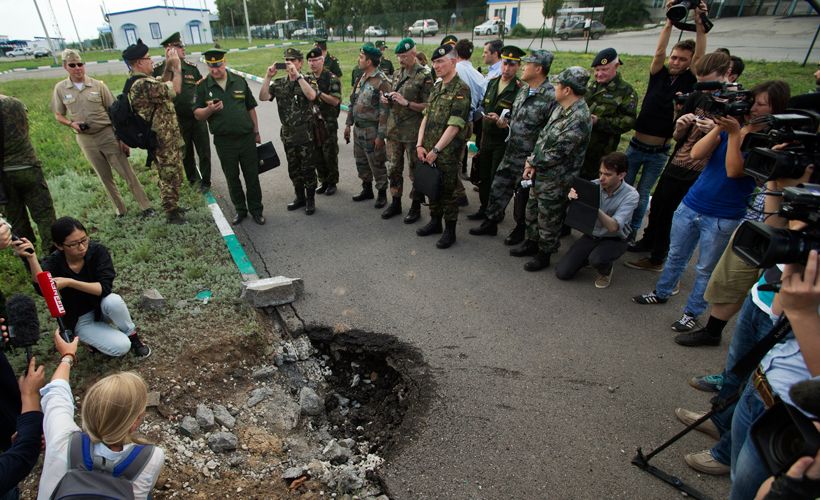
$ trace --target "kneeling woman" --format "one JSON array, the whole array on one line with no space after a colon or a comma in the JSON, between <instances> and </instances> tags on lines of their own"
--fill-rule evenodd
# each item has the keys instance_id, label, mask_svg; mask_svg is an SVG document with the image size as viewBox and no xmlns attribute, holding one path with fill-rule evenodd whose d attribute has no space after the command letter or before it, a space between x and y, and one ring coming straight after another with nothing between
<instances>
[{"instance_id":1,"label":"kneeling woman","mask_svg":"<svg viewBox=\"0 0 820 500\"><path fill-rule=\"evenodd\" d=\"M66 311L65 324L83 341L106 355L120 357L131 351L138 357L148 357L152 350L140 341L126 304L120 296L111 292L116 274L111 257L106 247L89 239L85 227L72 217L62 217L53 224L51 230L56 251L39 262L31 243L24 238L14 243L16 254L24 258L30 267L35 289L42 294L37 284L36 275L42 271L50 272L59 291Z\"/></svg>"}]
</instances>

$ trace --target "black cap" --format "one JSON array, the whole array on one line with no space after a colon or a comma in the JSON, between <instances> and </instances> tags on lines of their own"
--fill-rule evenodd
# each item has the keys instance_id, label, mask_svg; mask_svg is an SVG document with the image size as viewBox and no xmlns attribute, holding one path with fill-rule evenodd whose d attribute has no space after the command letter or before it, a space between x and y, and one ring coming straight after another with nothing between
<instances>
[{"instance_id":1,"label":"black cap","mask_svg":"<svg viewBox=\"0 0 820 500\"><path fill-rule=\"evenodd\" d=\"M594 67L600 65L605 65L617 60L621 65L622 63L619 59L617 51L613 48L607 48L600 51L594 58L591 66Z\"/></svg>"},{"instance_id":2,"label":"black cap","mask_svg":"<svg viewBox=\"0 0 820 500\"><path fill-rule=\"evenodd\" d=\"M139 59L144 57L149 51L149 47L143 43L141 39L138 39L136 43L128 46L122 53L122 57L124 61L131 61Z\"/></svg>"},{"instance_id":3,"label":"black cap","mask_svg":"<svg viewBox=\"0 0 820 500\"><path fill-rule=\"evenodd\" d=\"M444 56L454 51L456 46L449 44L444 44L439 47L435 49L431 57L431 60L435 60Z\"/></svg>"},{"instance_id":4,"label":"black cap","mask_svg":"<svg viewBox=\"0 0 820 500\"><path fill-rule=\"evenodd\" d=\"M322 50L318 47L314 47L314 48L310 50L307 54L307 59L322 57Z\"/></svg>"}]
</instances>

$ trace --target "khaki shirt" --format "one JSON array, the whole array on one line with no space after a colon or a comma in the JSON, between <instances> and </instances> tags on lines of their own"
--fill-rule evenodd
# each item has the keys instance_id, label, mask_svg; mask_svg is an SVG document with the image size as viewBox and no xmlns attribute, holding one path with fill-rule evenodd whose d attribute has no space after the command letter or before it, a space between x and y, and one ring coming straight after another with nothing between
<instances>
[{"instance_id":1,"label":"khaki shirt","mask_svg":"<svg viewBox=\"0 0 820 500\"><path fill-rule=\"evenodd\" d=\"M87 124L90 128L85 133L94 134L112 125L108 113L108 108L114 102L114 97L104 82L85 76L83 90L78 90L68 78L55 85L51 102L51 110L64 116L73 121Z\"/></svg>"}]
</instances>

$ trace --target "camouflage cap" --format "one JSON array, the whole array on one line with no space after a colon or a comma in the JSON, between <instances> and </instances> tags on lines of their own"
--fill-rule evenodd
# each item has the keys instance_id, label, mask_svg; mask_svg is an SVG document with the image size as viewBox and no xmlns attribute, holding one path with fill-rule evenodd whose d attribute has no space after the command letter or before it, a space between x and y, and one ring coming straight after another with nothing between
<instances>
[{"instance_id":1,"label":"camouflage cap","mask_svg":"<svg viewBox=\"0 0 820 500\"><path fill-rule=\"evenodd\" d=\"M217 65L225 61L225 55L227 52L226 50L217 48L213 48L204 52L203 55L206 64L210 65L217 64Z\"/></svg>"},{"instance_id":2,"label":"camouflage cap","mask_svg":"<svg viewBox=\"0 0 820 500\"><path fill-rule=\"evenodd\" d=\"M303 60L304 58L302 52L297 49L293 47L288 47L284 52L284 57L287 61L287 59L292 59Z\"/></svg>"},{"instance_id":3,"label":"camouflage cap","mask_svg":"<svg viewBox=\"0 0 820 500\"><path fill-rule=\"evenodd\" d=\"M317 47L313 47L307 54L307 59L311 59L315 58L322 57L322 52L321 48Z\"/></svg>"},{"instance_id":4,"label":"camouflage cap","mask_svg":"<svg viewBox=\"0 0 820 500\"><path fill-rule=\"evenodd\" d=\"M501 50L501 58L518 63L521 63L521 58L525 55L525 51L515 46L510 45L504 46Z\"/></svg>"},{"instance_id":5,"label":"camouflage cap","mask_svg":"<svg viewBox=\"0 0 820 500\"><path fill-rule=\"evenodd\" d=\"M163 47L166 47L172 44L181 44L181 36L179 32L175 32L168 37L160 43Z\"/></svg>"},{"instance_id":6,"label":"camouflage cap","mask_svg":"<svg viewBox=\"0 0 820 500\"><path fill-rule=\"evenodd\" d=\"M607 48L600 51L595 57L592 62L591 67L602 65L606 65L614 61L616 61L621 64L617 51L613 48Z\"/></svg>"},{"instance_id":7,"label":"camouflage cap","mask_svg":"<svg viewBox=\"0 0 820 500\"><path fill-rule=\"evenodd\" d=\"M395 48L395 54L402 54L407 52L415 47L415 43L413 39L409 38L404 38L399 42Z\"/></svg>"},{"instance_id":8,"label":"camouflage cap","mask_svg":"<svg viewBox=\"0 0 820 500\"><path fill-rule=\"evenodd\" d=\"M82 58L81 54L77 51L73 49L67 48L62 52L61 57L63 62L71 62L69 61L78 62L82 62Z\"/></svg>"},{"instance_id":9,"label":"camouflage cap","mask_svg":"<svg viewBox=\"0 0 820 500\"><path fill-rule=\"evenodd\" d=\"M456 36L452 35L447 35L442 39L441 44L441 45L445 45L449 44L454 45L458 42L458 38Z\"/></svg>"},{"instance_id":10,"label":"camouflage cap","mask_svg":"<svg viewBox=\"0 0 820 500\"><path fill-rule=\"evenodd\" d=\"M587 86L590 76L588 72L583 68L579 66L573 66L563 70L557 75L550 79L553 84L557 83L572 88L572 89L576 95L584 95L587 90Z\"/></svg>"},{"instance_id":11,"label":"camouflage cap","mask_svg":"<svg viewBox=\"0 0 820 500\"><path fill-rule=\"evenodd\" d=\"M455 46L450 44L444 44L439 47L435 49L431 57L431 60L435 60L445 56L455 50Z\"/></svg>"},{"instance_id":12,"label":"camouflage cap","mask_svg":"<svg viewBox=\"0 0 820 500\"><path fill-rule=\"evenodd\" d=\"M541 65L544 69L547 74L550 70L551 66L554 57L552 53L546 50L541 49L537 49L532 51L529 56L524 57L520 58L523 63L533 63Z\"/></svg>"},{"instance_id":13,"label":"camouflage cap","mask_svg":"<svg viewBox=\"0 0 820 500\"><path fill-rule=\"evenodd\" d=\"M373 44L368 42L361 47L360 52L366 56L371 58L375 58L380 59L382 54L380 50Z\"/></svg>"},{"instance_id":14,"label":"camouflage cap","mask_svg":"<svg viewBox=\"0 0 820 500\"><path fill-rule=\"evenodd\" d=\"M128 46L122 53L122 57L124 61L132 61L143 58L149 51L148 46L143 43L141 39L138 39L136 43Z\"/></svg>"}]
</instances>

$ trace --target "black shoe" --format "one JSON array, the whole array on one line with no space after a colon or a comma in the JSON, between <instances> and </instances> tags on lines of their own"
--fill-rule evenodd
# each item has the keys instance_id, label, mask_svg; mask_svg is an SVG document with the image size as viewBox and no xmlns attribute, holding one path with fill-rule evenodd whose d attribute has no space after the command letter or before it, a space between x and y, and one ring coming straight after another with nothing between
<instances>
[{"instance_id":1,"label":"black shoe","mask_svg":"<svg viewBox=\"0 0 820 500\"><path fill-rule=\"evenodd\" d=\"M550 254L542 251L538 251L529 262L524 265L524 270L531 272L539 271L546 268L550 265Z\"/></svg>"},{"instance_id":2,"label":"black shoe","mask_svg":"<svg viewBox=\"0 0 820 500\"><path fill-rule=\"evenodd\" d=\"M131 335L130 334L129 338L131 342L131 347L130 351L138 358L146 358L150 356L152 352L151 348L145 345L140 339L137 333L135 333Z\"/></svg>"},{"instance_id":3,"label":"black shoe","mask_svg":"<svg viewBox=\"0 0 820 500\"><path fill-rule=\"evenodd\" d=\"M242 214L238 213L232 218L231 223L232 225L236 225L241 223L246 217L246 214Z\"/></svg>"},{"instance_id":4,"label":"black shoe","mask_svg":"<svg viewBox=\"0 0 820 500\"><path fill-rule=\"evenodd\" d=\"M411 205L411 207L408 212L404 219L404 224L410 224L414 223L420 219L421 213L420 214L421 206L421 202L414 200Z\"/></svg>"},{"instance_id":5,"label":"black shoe","mask_svg":"<svg viewBox=\"0 0 820 500\"><path fill-rule=\"evenodd\" d=\"M374 195L371 183L362 183L362 191L358 194L353 196L352 199L357 202L367 200L374 199Z\"/></svg>"},{"instance_id":6,"label":"black shoe","mask_svg":"<svg viewBox=\"0 0 820 500\"><path fill-rule=\"evenodd\" d=\"M431 218L430 222L421 228L417 229L416 234L419 236L427 236L433 234L438 234L443 232L441 218Z\"/></svg>"},{"instance_id":7,"label":"black shoe","mask_svg":"<svg viewBox=\"0 0 820 500\"><path fill-rule=\"evenodd\" d=\"M328 184L325 194L327 196L331 196L337 192L337 188L335 184Z\"/></svg>"},{"instance_id":8,"label":"black shoe","mask_svg":"<svg viewBox=\"0 0 820 500\"><path fill-rule=\"evenodd\" d=\"M536 242L532 240L525 240L523 244L519 247L511 249L509 252L510 256L519 257L530 256L535 255L538 251L538 246Z\"/></svg>"},{"instance_id":9,"label":"black shoe","mask_svg":"<svg viewBox=\"0 0 820 500\"><path fill-rule=\"evenodd\" d=\"M705 346L719 346L721 342L721 336L713 336L704 328L692 332L684 333L675 336L674 340L677 344L690 347Z\"/></svg>"},{"instance_id":10,"label":"black shoe","mask_svg":"<svg viewBox=\"0 0 820 500\"><path fill-rule=\"evenodd\" d=\"M323 182L324 183L321 183L320 187L316 188L315 191L316 194L325 194L328 188L328 184Z\"/></svg>"},{"instance_id":11,"label":"black shoe","mask_svg":"<svg viewBox=\"0 0 820 500\"><path fill-rule=\"evenodd\" d=\"M634 253L649 252L651 249L645 239L642 239L637 242L632 243L627 247L627 251Z\"/></svg>"},{"instance_id":12,"label":"black shoe","mask_svg":"<svg viewBox=\"0 0 820 500\"><path fill-rule=\"evenodd\" d=\"M381 189L379 190L378 191L378 195L374 207L378 209L385 207L387 203L386 194L386 189Z\"/></svg>"},{"instance_id":13,"label":"black shoe","mask_svg":"<svg viewBox=\"0 0 820 500\"><path fill-rule=\"evenodd\" d=\"M519 244L524 241L525 237L526 228L525 224L517 224L513 231L504 239L504 244L508 246L514 246Z\"/></svg>"},{"instance_id":14,"label":"black shoe","mask_svg":"<svg viewBox=\"0 0 820 500\"><path fill-rule=\"evenodd\" d=\"M287 205L287 211L293 211L298 209L304 207L306 203L305 198L305 188L295 188L296 198L292 202Z\"/></svg>"},{"instance_id":15,"label":"black shoe","mask_svg":"<svg viewBox=\"0 0 820 500\"><path fill-rule=\"evenodd\" d=\"M144 218L152 217L156 215L156 211L152 208L149 207L141 212L140 216Z\"/></svg>"},{"instance_id":16,"label":"black shoe","mask_svg":"<svg viewBox=\"0 0 820 500\"><path fill-rule=\"evenodd\" d=\"M264 217L265 216L259 215L252 215L252 218L255 223L259 225L264 225L266 221Z\"/></svg>"},{"instance_id":17,"label":"black shoe","mask_svg":"<svg viewBox=\"0 0 820 500\"><path fill-rule=\"evenodd\" d=\"M495 236L497 233L497 223L489 219L485 219L480 226L470 229L469 232L472 235L486 235Z\"/></svg>"},{"instance_id":18,"label":"black shoe","mask_svg":"<svg viewBox=\"0 0 820 500\"><path fill-rule=\"evenodd\" d=\"M179 225L183 225L188 223L183 217L179 209L176 209L171 211L166 214L166 221L168 224Z\"/></svg>"},{"instance_id":19,"label":"black shoe","mask_svg":"<svg viewBox=\"0 0 820 500\"><path fill-rule=\"evenodd\" d=\"M315 197L312 195L308 195L306 201L305 212L307 215L311 215L315 213Z\"/></svg>"},{"instance_id":20,"label":"black shoe","mask_svg":"<svg viewBox=\"0 0 820 500\"><path fill-rule=\"evenodd\" d=\"M485 220L486 218L484 207L483 206L479 208L479 210L475 213L467 215L467 219L470 220L476 221L481 220Z\"/></svg>"},{"instance_id":21,"label":"black shoe","mask_svg":"<svg viewBox=\"0 0 820 500\"><path fill-rule=\"evenodd\" d=\"M457 199L457 205L460 207L464 207L469 205L469 201L466 195Z\"/></svg>"},{"instance_id":22,"label":"black shoe","mask_svg":"<svg viewBox=\"0 0 820 500\"><path fill-rule=\"evenodd\" d=\"M396 215L401 214L402 210L400 197L394 196L391 203L386 210L385 209L381 215L381 219L388 219Z\"/></svg>"},{"instance_id":23,"label":"black shoe","mask_svg":"<svg viewBox=\"0 0 820 500\"><path fill-rule=\"evenodd\" d=\"M211 188L210 184L207 184L201 183L198 187L199 192L203 194L207 193Z\"/></svg>"},{"instance_id":24,"label":"black shoe","mask_svg":"<svg viewBox=\"0 0 820 500\"><path fill-rule=\"evenodd\" d=\"M456 226L457 221L445 221L445 227L444 231L442 235L436 244L437 248L441 249L445 249L450 247L456 240L456 236L455 232Z\"/></svg>"}]
</instances>

